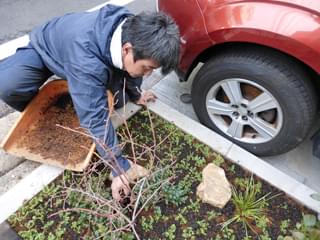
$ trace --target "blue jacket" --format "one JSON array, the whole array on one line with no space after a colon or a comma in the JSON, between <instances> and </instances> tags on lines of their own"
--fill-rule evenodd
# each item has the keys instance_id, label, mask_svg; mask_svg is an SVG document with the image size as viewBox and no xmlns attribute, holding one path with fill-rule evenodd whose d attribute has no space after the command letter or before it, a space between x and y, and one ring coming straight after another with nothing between
<instances>
[{"instance_id":1,"label":"blue jacket","mask_svg":"<svg viewBox=\"0 0 320 240\"><path fill-rule=\"evenodd\" d=\"M95 138L98 152L104 158L116 158L121 168L126 171L130 166L127 160L121 156L121 150L115 146L118 144L115 131L111 123L105 123L108 118L106 90L112 82L112 76L114 69L109 48L113 32L120 23L127 17L131 15L125 8L112 5L107 5L97 11L92 12L72 13L56 18L33 30L30 34L30 42L36 50L41 56L46 65L52 72L61 77L67 79L69 89L75 109L80 120L81 126L87 128ZM127 79L129 87L129 96L133 101L137 100L140 96L136 89L136 86L140 87L141 83L141 78L137 79ZM112 149L112 151L105 151L105 149Z\"/></svg>"}]
</instances>

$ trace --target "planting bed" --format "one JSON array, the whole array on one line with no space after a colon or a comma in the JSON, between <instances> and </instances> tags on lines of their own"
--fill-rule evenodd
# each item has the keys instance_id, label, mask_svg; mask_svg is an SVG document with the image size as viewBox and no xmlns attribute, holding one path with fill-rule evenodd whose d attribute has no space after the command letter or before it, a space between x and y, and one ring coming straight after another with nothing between
<instances>
[{"instance_id":1,"label":"planting bed","mask_svg":"<svg viewBox=\"0 0 320 240\"><path fill-rule=\"evenodd\" d=\"M111 201L110 184L108 180L109 172L96 158L83 174L67 171L60 177L27 203L9 218L9 222L23 239L136 239L137 234L141 239L274 239L282 239L286 236L303 236L307 239L320 239L320 227L314 216L313 212L300 205L278 190L212 151L209 147L197 141L191 136L184 133L168 122L144 110L135 115L128 123L129 134L125 127L119 128L118 133L122 143L125 156L130 159L152 169L155 174L148 179L133 186L144 185L134 189L132 196L138 196L141 189L144 194L139 197L140 206L147 202L146 199L152 199L140 213L135 222L136 235L126 226L124 217L108 205ZM207 164L212 162L223 168L229 181L234 187L232 198L225 208L219 209L203 203L196 197L196 189L202 178L202 170ZM130 219L136 213L131 204L127 206L122 204L122 213ZM145 184L149 188L142 188Z\"/></svg>"}]
</instances>

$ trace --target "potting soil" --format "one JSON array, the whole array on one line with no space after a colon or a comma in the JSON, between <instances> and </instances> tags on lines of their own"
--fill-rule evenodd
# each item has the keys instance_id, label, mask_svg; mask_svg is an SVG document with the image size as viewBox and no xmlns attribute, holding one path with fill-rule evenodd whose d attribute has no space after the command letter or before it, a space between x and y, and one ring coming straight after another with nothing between
<instances>
[{"instance_id":1,"label":"potting soil","mask_svg":"<svg viewBox=\"0 0 320 240\"><path fill-rule=\"evenodd\" d=\"M71 98L69 94L63 94L65 95L58 96L49 106L42 109L43 113L41 118L35 124L30 127L17 144L18 148L24 148L33 153L41 155L45 159L52 159L65 165L69 165L73 166L85 159L92 142L91 138L82 134L86 131L80 128L80 124L73 106ZM76 131L69 130L62 127L69 128Z\"/></svg>"}]
</instances>

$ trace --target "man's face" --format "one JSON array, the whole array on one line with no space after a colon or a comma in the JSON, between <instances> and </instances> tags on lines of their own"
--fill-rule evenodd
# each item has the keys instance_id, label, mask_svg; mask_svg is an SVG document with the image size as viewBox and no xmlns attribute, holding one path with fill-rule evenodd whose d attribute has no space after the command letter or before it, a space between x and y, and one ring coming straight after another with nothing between
<instances>
[{"instance_id":1,"label":"man's face","mask_svg":"<svg viewBox=\"0 0 320 240\"><path fill-rule=\"evenodd\" d=\"M147 76L151 74L153 70L159 67L159 64L155 61L151 59L143 59L135 61L134 60L132 45L129 43L125 43L122 48L122 54L123 64L124 70L126 70L130 76L134 78L138 77Z\"/></svg>"}]
</instances>

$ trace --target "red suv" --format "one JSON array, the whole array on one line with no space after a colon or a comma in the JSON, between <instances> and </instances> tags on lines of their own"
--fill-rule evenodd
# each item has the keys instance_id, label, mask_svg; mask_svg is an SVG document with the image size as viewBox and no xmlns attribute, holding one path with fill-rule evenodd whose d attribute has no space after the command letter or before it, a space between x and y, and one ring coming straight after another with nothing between
<instances>
[{"instance_id":1,"label":"red suv","mask_svg":"<svg viewBox=\"0 0 320 240\"><path fill-rule=\"evenodd\" d=\"M181 34L181 46L182 50L179 77L185 81L199 63L204 63L193 80L191 93L194 110L202 123L252 152L259 155L273 155L285 152L297 146L307 135L315 119L318 101L316 93L318 75L320 71L320 0L264 0L259 1L245 0L158 0L158 8L174 18L179 26Z\"/></svg>"}]
</instances>

